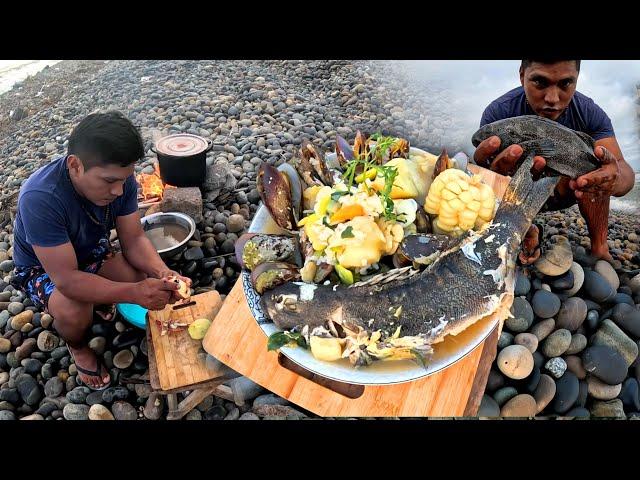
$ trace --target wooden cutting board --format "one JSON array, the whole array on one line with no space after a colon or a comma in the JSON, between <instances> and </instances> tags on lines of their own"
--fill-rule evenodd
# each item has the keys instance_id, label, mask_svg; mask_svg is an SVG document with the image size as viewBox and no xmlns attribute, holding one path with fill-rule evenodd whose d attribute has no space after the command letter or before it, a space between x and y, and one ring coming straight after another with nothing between
<instances>
[{"instance_id":1,"label":"wooden cutting board","mask_svg":"<svg viewBox=\"0 0 640 480\"><path fill-rule=\"evenodd\" d=\"M195 340L190 337L186 328L181 330L161 335L161 329L156 321L168 318L169 315L181 322L190 323L199 318L206 318L213 320L220 309L222 303L219 293L212 291L192 296L191 300L195 304L178 310L173 310L173 305L168 305L163 311L149 311L148 323L154 350L160 387L163 390L171 390L204 382L216 377L219 373L209 371L206 366L206 355L201 350L201 341Z\"/></svg>"},{"instance_id":2,"label":"wooden cutting board","mask_svg":"<svg viewBox=\"0 0 640 480\"><path fill-rule=\"evenodd\" d=\"M428 416L472 416L476 414L485 387L490 366L496 354L497 328L487 339L468 355L448 368L419 380L395 385L373 386L362 386L330 381L306 371L292 371L292 362L275 352L267 350L267 338L254 319L248 307L240 279L226 298L203 342L204 349L234 370L282 397L320 416L407 416L411 417Z\"/></svg>"}]
</instances>

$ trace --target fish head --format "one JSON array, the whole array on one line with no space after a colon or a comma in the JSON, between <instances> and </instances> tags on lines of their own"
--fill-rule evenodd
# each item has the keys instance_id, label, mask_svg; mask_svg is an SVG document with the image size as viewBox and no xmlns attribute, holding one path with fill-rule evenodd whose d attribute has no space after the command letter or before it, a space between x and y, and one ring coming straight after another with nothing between
<instances>
[{"instance_id":1,"label":"fish head","mask_svg":"<svg viewBox=\"0 0 640 480\"><path fill-rule=\"evenodd\" d=\"M310 323L310 320L314 318L312 304L313 292L317 286L310 284L305 284L301 282L288 282L265 292L261 299L261 304L267 315L279 329L289 330L295 327Z\"/></svg>"},{"instance_id":2,"label":"fish head","mask_svg":"<svg viewBox=\"0 0 640 480\"><path fill-rule=\"evenodd\" d=\"M485 125L478 129L472 136L472 144L476 147L483 141L493 136L497 136L501 139L500 149L503 149L522 140L522 131L520 123L516 118L509 118L507 119L499 120Z\"/></svg>"}]
</instances>

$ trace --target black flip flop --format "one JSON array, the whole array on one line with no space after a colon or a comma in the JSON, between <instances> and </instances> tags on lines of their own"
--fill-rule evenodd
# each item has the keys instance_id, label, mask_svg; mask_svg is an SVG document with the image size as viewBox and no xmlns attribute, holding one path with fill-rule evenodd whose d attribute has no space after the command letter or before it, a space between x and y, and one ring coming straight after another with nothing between
<instances>
[{"instance_id":1,"label":"black flip flop","mask_svg":"<svg viewBox=\"0 0 640 480\"><path fill-rule=\"evenodd\" d=\"M103 367L108 371L99 357L96 356L97 362L97 370L93 371L84 368L79 366L76 361L75 356L67 344L67 348L73 360L77 370L82 373L89 376L93 376L97 377L102 378L101 372ZM77 382L85 386L94 391L101 391L106 389L110 387L111 383L111 377L109 382L102 387L98 388L85 383L77 376Z\"/></svg>"}]
</instances>

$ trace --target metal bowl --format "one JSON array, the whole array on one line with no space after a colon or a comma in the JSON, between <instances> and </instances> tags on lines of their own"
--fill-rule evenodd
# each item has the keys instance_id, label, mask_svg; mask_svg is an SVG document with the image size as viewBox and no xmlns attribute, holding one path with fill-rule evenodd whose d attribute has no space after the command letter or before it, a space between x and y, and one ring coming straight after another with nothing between
<instances>
[{"instance_id":1,"label":"metal bowl","mask_svg":"<svg viewBox=\"0 0 640 480\"><path fill-rule=\"evenodd\" d=\"M158 212L141 218L142 227L145 232L156 227L168 225L177 225L181 227L187 232L187 236L175 246L162 249L157 249L158 254L164 259L172 257L180 253L186 249L187 242L192 238L195 233L196 227L195 221L188 215L178 212Z\"/></svg>"}]
</instances>

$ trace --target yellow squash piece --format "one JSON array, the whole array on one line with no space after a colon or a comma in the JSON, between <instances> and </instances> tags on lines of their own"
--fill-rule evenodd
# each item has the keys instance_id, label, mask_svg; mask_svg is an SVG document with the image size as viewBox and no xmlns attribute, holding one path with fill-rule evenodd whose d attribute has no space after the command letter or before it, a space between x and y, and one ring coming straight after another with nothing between
<instances>
[{"instance_id":1,"label":"yellow squash piece","mask_svg":"<svg viewBox=\"0 0 640 480\"><path fill-rule=\"evenodd\" d=\"M188 332L192 339L197 340L202 340L206 334L206 333L212 322L206 318L199 318L190 324L188 328Z\"/></svg>"},{"instance_id":2,"label":"yellow squash piece","mask_svg":"<svg viewBox=\"0 0 640 480\"><path fill-rule=\"evenodd\" d=\"M310 342L311 352L316 359L326 361L335 361L341 359L343 346L345 342L343 339L335 338L326 338L315 336L310 336Z\"/></svg>"}]
</instances>

